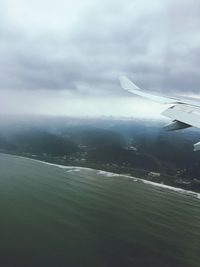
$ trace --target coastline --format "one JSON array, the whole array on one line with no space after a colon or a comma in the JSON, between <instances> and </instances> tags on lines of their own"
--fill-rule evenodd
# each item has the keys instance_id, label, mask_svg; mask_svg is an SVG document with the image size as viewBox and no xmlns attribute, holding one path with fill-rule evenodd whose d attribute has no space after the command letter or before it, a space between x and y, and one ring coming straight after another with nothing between
<instances>
[{"instance_id":1,"label":"coastline","mask_svg":"<svg viewBox=\"0 0 200 267\"><path fill-rule=\"evenodd\" d=\"M131 176L132 175L120 174L119 174L108 171L97 169L90 168L78 166L68 166L60 164L52 163L46 161L38 160L40 159L35 159L28 157L17 155L5 153L0 153L1 154L8 155L19 158L30 160L41 163L46 165L53 166L59 168L68 170L68 172L72 172L75 171L75 172L83 170L84 171L94 171L97 175L101 175L109 177L116 177L127 178L132 180L135 182L142 182L143 184L147 184L153 186L168 190L183 194L194 197L198 199L200 199L200 193L195 192L193 191L187 190L180 188L159 183L154 182L140 178Z\"/></svg>"}]
</instances>

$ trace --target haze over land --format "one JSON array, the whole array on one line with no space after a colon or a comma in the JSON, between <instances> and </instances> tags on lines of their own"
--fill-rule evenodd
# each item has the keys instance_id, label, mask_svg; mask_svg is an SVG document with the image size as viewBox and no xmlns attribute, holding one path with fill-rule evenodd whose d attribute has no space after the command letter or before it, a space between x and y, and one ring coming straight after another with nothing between
<instances>
[{"instance_id":1,"label":"haze over land","mask_svg":"<svg viewBox=\"0 0 200 267\"><path fill-rule=\"evenodd\" d=\"M0 133L0 151L6 153L10 153L29 157L59 164L79 166L87 167L121 173L152 180L153 181L200 192L200 176L199 153L193 153L193 144L199 140L199 131L194 129L168 133L161 128L165 123L151 120L133 120L106 118L87 118L83 119L60 117L50 117L25 116L12 118L6 117L1 120ZM151 171L159 173L155 177L150 174Z\"/></svg>"}]
</instances>

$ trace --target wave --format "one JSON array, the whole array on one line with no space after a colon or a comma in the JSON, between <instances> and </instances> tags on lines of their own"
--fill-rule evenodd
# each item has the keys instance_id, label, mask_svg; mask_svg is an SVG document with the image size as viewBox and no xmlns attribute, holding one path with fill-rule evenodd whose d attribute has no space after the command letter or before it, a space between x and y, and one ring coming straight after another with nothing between
<instances>
[{"instance_id":1,"label":"wave","mask_svg":"<svg viewBox=\"0 0 200 267\"><path fill-rule=\"evenodd\" d=\"M106 171L100 170L98 170L97 173L98 175L102 175L108 177L112 177L121 176L118 174Z\"/></svg>"},{"instance_id":2,"label":"wave","mask_svg":"<svg viewBox=\"0 0 200 267\"><path fill-rule=\"evenodd\" d=\"M118 174L110 172L103 171L99 171L97 174L103 175L109 177L114 177L116 176L121 177L125 177L130 179L136 182L141 182L145 184L147 184L158 187L166 189L180 193L186 194L198 198L196 199L200 199L200 193L195 192L193 191L187 190L180 188L175 187L163 184L150 181L141 178L133 177L128 175Z\"/></svg>"},{"instance_id":3,"label":"wave","mask_svg":"<svg viewBox=\"0 0 200 267\"><path fill-rule=\"evenodd\" d=\"M69 166L62 165L53 163L51 163L39 160L21 156L17 156L17 154L15 157L21 158L25 159L30 160L51 166L57 167L59 168L66 169L68 173L69 172L89 171L95 172L97 175L101 175L105 177L118 177L127 178L132 180L135 182L142 182L142 183L154 186L172 191L174 191L178 193L183 193L181 194L189 195L198 199L200 199L200 193L199 193L192 191L167 185L146 180L141 178L134 177L129 175L117 174L112 172L95 169L85 167Z\"/></svg>"}]
</instances>

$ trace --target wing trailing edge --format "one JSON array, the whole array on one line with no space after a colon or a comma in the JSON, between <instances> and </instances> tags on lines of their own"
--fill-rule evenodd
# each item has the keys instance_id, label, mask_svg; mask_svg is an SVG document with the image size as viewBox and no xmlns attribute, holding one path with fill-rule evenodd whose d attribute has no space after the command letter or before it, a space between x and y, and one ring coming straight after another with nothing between
<instances>
[{"instance_id":1,"label":"wing trailing edge","mask_svg":"<svg viewBox=\"0 0 200 267\"><path fill-rule=\"evenodd\" d=\"M191 127L191 125L184 123L180 121L175 120L173 121L168 124L164 126L164 129L167 131L174 131L187 128Z\"/></svg>"},{"instance_id":2,"label":"wing trailing edge","mask_svg":"<svg viewBox=\"0 0 200 267\"><path fill-rule=\"evenodd\" d=\"M125 90L129 92L148 99L164 104L174 104L163 112L161 114L172 119L172 122L164 127L165 130L169 131L173 131L188 128L193 126L199 128L200 128L200 103L197 99L177 98L160 95L158 94L160 93L150 93L143 90L142 90L132 82L125 76L121 76L119 79L120 81L121 87ZM194 145L194 151L199 151L200 149L200 142L199 142L195 144Z\"/></svg>"}]
</instances>

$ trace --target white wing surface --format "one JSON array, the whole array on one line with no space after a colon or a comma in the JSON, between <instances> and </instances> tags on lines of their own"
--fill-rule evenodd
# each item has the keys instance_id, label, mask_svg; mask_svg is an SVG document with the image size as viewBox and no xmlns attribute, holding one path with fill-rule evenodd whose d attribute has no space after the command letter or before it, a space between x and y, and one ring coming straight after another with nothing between
<instances>
[{"instance_id":1,"label":"white wing surface","mask_svg":"<svg viewBox=\"0 0 200 267\"><path fill-rule=\"evenodd\" d=\"M122 88L126 90L131 93L141 96L160 103L165 104L172 104L172 106L164 111L162 114L163 115L172 119L173 121L169 124L164 127L167 131L170 131L182 129L194 126L195 127L200 128L200 102L196 99L187 98L181 97L180 98L174 97L164 96L158 93L150 93L139 88L126 77L124 76L120 76L120 81ZM200 142L199 142L195 144L194 145L194 151L200 150Z\"/></svg>"}]
</instances>

